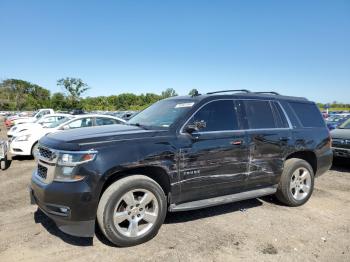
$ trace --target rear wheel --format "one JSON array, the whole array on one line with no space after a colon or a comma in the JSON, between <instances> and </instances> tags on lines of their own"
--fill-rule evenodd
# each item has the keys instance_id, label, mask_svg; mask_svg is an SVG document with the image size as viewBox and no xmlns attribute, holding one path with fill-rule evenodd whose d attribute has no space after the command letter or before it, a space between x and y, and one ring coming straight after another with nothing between
<instances>
[{"instance_id":1,"label":"rear wheel","mask_svg":"<svg viewBox=\"0 0 350 262\"><path fill-rule=\"evenodd\" d=\"M134 175L129 177L123 178L115 182L107 188L101 197L97 212L97 220L103 234L113 243L118 246L133 246L147 241L153 238L157 233L164 221L166 214L167 207L165 194L160 186L154 180L142 175Z\"/></svg>"},{"instance_id":2,"label":"rear wheel","mask_svg":"<svg viewBox=\"0 0 350 262\"><path fill-rule=\"evenodd\" d=\"M284 168L278 188L276 195L279 201L289 206L298 206L302 205L307 202L311 195L313 191L314 185L314 173L312 168L309 163L301 159L294 158L286 160Z\"/></svg>"}]
</instances>

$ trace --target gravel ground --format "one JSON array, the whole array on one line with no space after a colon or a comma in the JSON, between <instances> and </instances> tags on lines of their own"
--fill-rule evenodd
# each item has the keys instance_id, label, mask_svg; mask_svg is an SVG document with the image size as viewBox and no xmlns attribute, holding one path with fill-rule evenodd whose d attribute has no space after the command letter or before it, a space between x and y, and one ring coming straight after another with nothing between
<instances>
[{"instance_id":1,"label":"gravel ground","mask_svg":"<svg viewBox=\"0 0 350 262\"><path fill-rule=\"evenodd\" d=\"M201 210L178 213L169 213L165 223L156 237L148 243L130 248L117 248L112 246L99 234L93 238L79 238L70 236L60 232L51 220L29 203L28 188L32 170L35 164L31 158L15 158L7 171L0 171L0 261L166 261L330 261L350 261L350 161L343 161L337 164L326 174L316 180L315 191L309 202L302 207L292 208L280 205L271 197L260 198ZM5 135L3 126L1 136Z\"/></svg>"}]
</instances>

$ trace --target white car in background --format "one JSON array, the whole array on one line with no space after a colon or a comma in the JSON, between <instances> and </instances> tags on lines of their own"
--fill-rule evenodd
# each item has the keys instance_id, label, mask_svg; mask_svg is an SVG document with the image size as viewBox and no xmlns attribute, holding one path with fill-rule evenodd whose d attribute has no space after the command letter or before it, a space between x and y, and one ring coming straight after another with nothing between
<instances>
[{"instance_id":1,"label":"white car in background","mask_svg":"<svg viewBox=\"0 0 350 262\"><path fill-rule=\"evenodd\" d=\"M35 152L37 151L38 141L44 136L51 133L60 132L68 129L89 127L106 125L119 124L123 124L127 122L121 118L105 115L87 115L77 115L68 120L64 119L56 122L47 127L37 126L37 128L20 132L11 138L9 149L10 154L13 155L35 156Z\"/></svg>"},{"instance_id":2,"label":"white car in background","mask_svg":"<svg viewBox=\"0 0 350 262\"><path fill-rule=\"evenodd\" d=\"M54 114L54 110L52 109L40 109L39 111L35 112L33 117L21 117L14 120L13 121L13 125L16 125L26 123L31 123L41 118L46 115L50 114Z\"/></svg>"},{"instance_id":3,"label":"white car in background","mask_svg":"<svg viewBox=\"0 0 350 262\"><path fill-rule=\"evenodd\" d=\"M43 127L49 127L51 124L64 119L68 120L72 118L74 116L67 114L55 113L57 114L52 114L46 115L36 120L32 123L25 123L16 125L10 128L10 129L7 133L7 134L9 138L13 136L18 136L17 133L24 131L38 128Z\"/></svg>"}]
</instances>

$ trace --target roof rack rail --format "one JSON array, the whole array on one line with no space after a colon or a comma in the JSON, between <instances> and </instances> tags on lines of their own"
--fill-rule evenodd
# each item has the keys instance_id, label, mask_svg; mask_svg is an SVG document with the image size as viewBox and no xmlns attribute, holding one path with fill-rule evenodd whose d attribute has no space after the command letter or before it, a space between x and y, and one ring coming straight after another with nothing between
<instances>
[{"instance_id":1,"label":"roof rack rail","mask_svg":"<svg viewBox=\"0 0 350 262\"><path fill-rule=\"evenodd\" d=\"M225 90L219 91L209 92L207 93L208 95L220 93L233 92L239 92L252 93L248 90L244 89L240 89L236 90Z\"/></svg>"},{"instance_id":2,"label":"roof rack rail","mask_svg":"<svg viewBox=\"0 0 350 262\"><path fill-rule=\"evenodd\" d=\"M268 91L266 92L253 92L256 94L267 94L280 95L279 93L272 91Z\"/></svg>"}]
</instances>

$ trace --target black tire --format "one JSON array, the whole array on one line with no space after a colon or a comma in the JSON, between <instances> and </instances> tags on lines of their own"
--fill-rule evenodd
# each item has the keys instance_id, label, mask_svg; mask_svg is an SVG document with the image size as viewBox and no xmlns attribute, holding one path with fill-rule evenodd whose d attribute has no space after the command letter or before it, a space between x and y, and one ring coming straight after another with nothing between
<instances>
[{"instance_id":1,"label":"black tire","mask_svg":"<svg viewBox=\"0 0 350 262\"><path fill-rule=\"evenodd\" d=\"M285 161L284 168L278 187L276 194L277 199L284 204L288 206L294 207L303 205L308 201L312 194L314 186L314 173L312 168L310 164L304 160L296 158L292 158ZM301 168L305 168L309 173L310 175L310 184L309 191L306 196L302 199L298 200L294 197L292 192L290 188L293 174L296 170Z\"/></svg>"},{"instance_id":2,"label":"black tire","mask_svg":"<svg viewBox=\"0 0 350 262\"><path fill-rule=\"evenodd\" d=\"M150 178L143 175L132 175L118 180L112 184L106 189L101 198L98 206L97 217L98 224L102 232L106 237L110 241L117 246L124 247L137 245L145 242L153 238L157 234L159 229L163 223L167 212L167 203L165 194L160 185ZM126 193L137 189L142 189L150 191L155 197L158 202L158 214L152 227L147 232L142 235L133 237L124 235L118 231L113 221L113 213L117 204Z\"/></svg>"},{"instance_id":3,"label":"black tire","mask_svg":"<svg viewBox=\"0 0 350 262\"><path fill-rule=\"evenodd\" d=\"M39 143L37 142L32 146L31 153L32 156L35 160L36 156L36 153L38 149Z\"/></svg>"},{"instance_id":4,"label":"black tire","mask_svg":"<svg viewBox=\"0 0 350 262\"><path fill-rule=\"evenodd\" d=\"M1 170L6 170L8 166L8 161L6 156L5 158L0 161L0 166Z\"/></svg>"}]
</instances>

